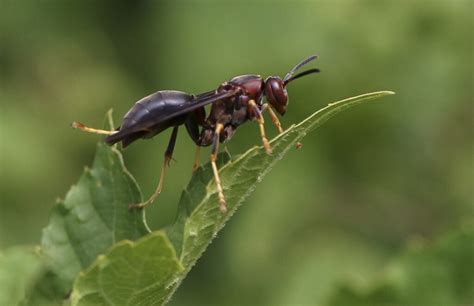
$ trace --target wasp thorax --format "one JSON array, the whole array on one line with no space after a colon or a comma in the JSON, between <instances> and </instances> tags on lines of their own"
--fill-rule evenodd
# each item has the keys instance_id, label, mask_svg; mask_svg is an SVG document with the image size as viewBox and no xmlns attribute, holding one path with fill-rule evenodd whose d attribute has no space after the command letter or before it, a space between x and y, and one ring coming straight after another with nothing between
<instances>
[{"instance_id":1,"label":"wasp thorax","mask_svg":"<svg viewBox=\"0 0 474 306\"><path fill-rule=\"evenodd\" d=\"M267 78L265 82L265 94L269 103L272 105L279 114L284 115L286 111L286 107L288 103L288 95L285 86L284 82L278 77L271 76Z\"/></svg>"}]
</instances>

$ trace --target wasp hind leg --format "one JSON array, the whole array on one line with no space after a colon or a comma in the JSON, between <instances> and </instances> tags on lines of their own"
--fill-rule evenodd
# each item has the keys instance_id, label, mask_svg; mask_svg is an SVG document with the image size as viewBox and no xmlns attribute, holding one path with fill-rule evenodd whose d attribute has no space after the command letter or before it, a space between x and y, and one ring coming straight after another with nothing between
<instances>
[{"instance_id":1,"label":"wasp hind leg","mask_svg":"<svg viewBox=\"0 0 474 306\"><path fill-rule=\"evenodd\" d=\"M113 131L98 129L92 128L85 125L79 122L72 122L71 127L75 129L78 129L85 132L103 135L112 135L116 133L117 133L117 131Z\"/></svg>"},{"instance_id":2,"label":"wasp hind leg","mask_svg":"<svg viewBox=\"0 0 474 306\"><path fill-rule=\"evenodd\" d=\"M193 167L192 171L193 173L197 171L200 167L200 146L196 146L195 158Z\"/></svg>"},{"instance_id":3,"label":"wasp hind leg","mask_svg":"<svg viewBox=\"0 0 474 306\"><path fill-rule=\"evenodd\" d=\"M163 187L164 179L166 173L166 169L170 166L170 163L175 145L177 137L178 127L174 127L170 138L168 146L164 154L164 159L161 171L159 182L157 187L155 191L147 201L140 203L136 204L132 204L128 207L131 209L141 209L145 207L154 202L156 198L161 192Z\"/></svg>"}]
</instances>

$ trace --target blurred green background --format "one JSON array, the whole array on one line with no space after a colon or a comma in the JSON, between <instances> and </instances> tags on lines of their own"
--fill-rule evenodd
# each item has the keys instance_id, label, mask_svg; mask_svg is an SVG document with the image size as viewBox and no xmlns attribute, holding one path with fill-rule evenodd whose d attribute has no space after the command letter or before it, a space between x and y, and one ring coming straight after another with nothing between
<instances>
[{"instance_id":1,"label":"blurred green background","mask_svg":"<svg viewBox=\"0 0 474 306\"><path fill-rule=\"evenodd\" d=\"M314 53L321 56L314 65L322 70L322 74L297 80L289 86L290 103L287 114L280 120L285 127L297 123L328 103L350 96L378 90L393 90L398 94L340 114L305 139L301 150L290 152L264 180L199 261L172 301L171 305L263 305L314 305L326 301L345 282L364 289L400 254L412 245L429 245L438 238L473 224L474 209L473 202L473 1L334 1L128 1L120 3L103 1L2 1L0 12L1 81L0 101L0 247L38 243L50 209L77 180L85 165L91 164L98 136L73 131L69 125L76 120L101 128L105 112L113 107L117 124L136 100L157 90L172 89L198 93L213 89L221 82L239 74L284 75L297 62ZM195 146L182 129L164 191L147 212L150 227L157 229L173 221L181 191L190 178ZM138 181L146 197L152 193L157 182L163 154L170 130L152 140L138 142L124 151L125 162ZM242 126L225 148L234 156L260 143L256 124ZM269 124L268 133L274 137L276 130ZM209 153L205 148L201 159L206 160Z\"/></svg>"}]
</instances>

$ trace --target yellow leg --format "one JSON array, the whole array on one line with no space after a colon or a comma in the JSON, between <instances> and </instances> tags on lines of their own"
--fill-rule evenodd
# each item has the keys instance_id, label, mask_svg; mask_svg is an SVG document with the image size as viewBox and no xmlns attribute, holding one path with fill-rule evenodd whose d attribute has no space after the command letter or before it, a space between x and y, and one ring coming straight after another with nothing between
<instances>
[{"instance_id":1,"label":"yellow leg","mask_svg":"<svg viewBox=\"0 0 474 306\"><path fill-rule=\"evenodd\" d=\"M200 165L200 146L197 146L196 148L195 159L193 167L193 173L199 169Z\"/></svg>"},{"instance_id":2,"label":"yellow leg","mask_svg":"<svg viewBox=\"0 0 474 306\"><path fill-rule=\"evenodd\" d=\"M272 149L268 140L265 134L264 124L263 120L259 122L260 133L262 140L263 145L267 154L272 154Z\"/></svg>"},{"instance_id":3,"label":"yellow leg","mask_svg":"<svg viewBox=\"0 0 474 306\"><path fill-rule=\"evenodd\" d=\"M223 191L223 190L216 163L218 150L220 133L221 133L224 127L222 124L218 123L215 130L214 141L213 141L211 157L211 163L216 183L216 187L218 192L219 202L219 206L220 210L224 215L227 211L227 210L225 198Z\"/></svg>"},{"instance_id":4,"label":"yellow leg","mask_svg":"<svg viewBox=\"0 0 474 306\"><path fill-rule=\"evenodd\" d=\"M265 103L262 108L262 113L266 110L268 110L268 112L274 125L275 125L278 130L278 131L280 134L284 131L279 120L277 116L271 107L268 103ZM295 144L296 149L300 149L302 147L302 143L298 142Z\"/></svg>"},{"instance_id":5,"label":"yellow leg","mask_svg":"<svg viewBox=\"0 0 474 306\"><path fill-rule=\"evenodd\" d=\"M268 105L267 103L263 105L263 109L262 112L266 110L268 110L268 112L274 125L275 125L279 133L281 133L284 131L279 120L277 116L269 104Z\"/></svg>"},{"instance_id":6,"label":"yellow leg","mask_svg":"<svg viewBox=\"0 0 474 306\"><path fill-rule=\"evenodd\" d=\"M88 127L85 125L79 122L74 122L71 125L73 129L78 129L85 132L98 134L103 135L112 135L118 132L116 131L112 131L97 129Z\"/></svg>"},{"instance_id":7,"label":"yellow leg","mask_svg":"<svg viewBox=\"0 0 474 306\"><path fill-rule=\"evenodd\" d=\"M249 106L251 106L254 110L256 118L260 128L260 134L264 148L265 148L267 154L271 154L272 150L268 140L266 136L264 125L264 120L259 109L254 100L250 100L249 102Z\"/></svg>"},{"instance_id":8,"label":"yellow leg","mask_svg":"<svg viewBox=\"0 0 474 306\"><path fill-rule=\"evenodd\" d=\"M170 162L172 158L172 155L176 141L178 129L178 127L174 127L170 138L169 143L164 155L164 160L162 168L158 185L155 191L147 201L141 203L128 205L131 210L136 208L140 209L143 208L152 203L153 203L156 198L161 192L163 187L165 174L166 174L166 169L170 166Z\"/></svg>"},{"instance_id":9,"label":"yellow leg","mask_svg":"<svg viewBox=\"0 0 474 306\"><path fill-rule=\"evenodd\" d=\"M128 205L130 209L141 209L147 206L152 203L153 203L156 198L161 192L163 187L164 179L166 172L167 167L169 167L170 159L171 161L171 156L165 156L165 157L161 171L159 182L157 187L155 191L147 201L141 203Z\"/></svg>"}]
</instances>

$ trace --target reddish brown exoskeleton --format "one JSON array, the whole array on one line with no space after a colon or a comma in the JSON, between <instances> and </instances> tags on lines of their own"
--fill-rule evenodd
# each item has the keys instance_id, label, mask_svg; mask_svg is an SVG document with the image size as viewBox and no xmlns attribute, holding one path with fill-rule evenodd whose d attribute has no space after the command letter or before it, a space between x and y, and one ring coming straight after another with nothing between
<instances>
[{"instance_id":1,"label":"reddish brown exoskeleton","mask_svg":"<svg viewBox=\"0 0 474 306\"><path fill-rule=\"evenodd\" d=\"M284 131L274 110L281 115L285 114L288 103L288 95L286 87L289 82L306 75L319 72L319 69L310 69L295 75L297 70L318 57L313 55L299 63L282 79L277 76L271 76L265 79L258 75L241 75L223 83L215 90L196 95L178 91L166 90L156 92L140 100L125 114L121 126L114 131L101 130L88 127L81 123L75 121L72 126L87 132L108 135L104 141L110 145L121 142L123 147L127 147L131 143L140 138L150 138L171 127L173 128L165 156L158 186L152 196L146 201L142 203L129 205L133 208L142 208L153 202L162 189L166 169L169 165L175 144L179 127L184 124L189 135L197 146L195 161L193 171L199 167L199 147L212 145L211 162L218 192L220 209L224 214L227 209L223 190L216 163L219 143L229 140L240 125L251 120L256 121L259 125L261 139L267 153L271 154L272 150L265 133L263 113L267 111L280 134ZM204 106L212 104L207 117ZM264 103L265 97L268 103Z\"/></svg>"}]
</instances>

